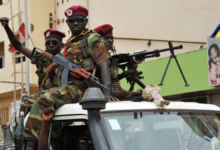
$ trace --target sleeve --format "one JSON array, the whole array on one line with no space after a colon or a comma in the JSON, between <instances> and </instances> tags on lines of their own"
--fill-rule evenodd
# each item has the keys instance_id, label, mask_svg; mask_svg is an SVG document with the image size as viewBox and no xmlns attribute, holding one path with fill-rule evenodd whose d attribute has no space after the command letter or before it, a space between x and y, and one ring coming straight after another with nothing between
<instances>
[{"instance_id":1,"label":"sleeve","mask_svg":"<svg viewBox=\"0 0 220 150\"><path fill-rule=\"evenodd\" d=\"M97 34L93 33L95 34L91 34L88 39L88 46L89 52L92 58L96 65L97 65L103 61L108 59L109 57L108 48L109 50L107 42L105 42L103 38Z\"/></svg>"}]
</instances>

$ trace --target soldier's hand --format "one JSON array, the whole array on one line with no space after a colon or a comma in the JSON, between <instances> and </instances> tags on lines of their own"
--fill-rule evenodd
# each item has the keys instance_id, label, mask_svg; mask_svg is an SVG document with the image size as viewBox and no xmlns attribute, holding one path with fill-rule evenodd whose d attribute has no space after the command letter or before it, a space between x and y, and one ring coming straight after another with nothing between
<instances>
[{"instance_id":1,"label":"soldier's hand","mask_svg":"<svg viewBox=\"0 0 220 150\"><path fill-rule=\"evenodd\" d=\"M7 27L8 27L8 25L9 19L6 17L1 17L0 20L1 23L4 28Z\"/></svg>"},{"instance_id":2,"label":"soldier's hand","mask_svg":"<svg viewBox=\"0 0 220 150\"><path fill-rule=\"evenodd\" d=\"M120 102L120 100L115 97L109 96L111 95L104 95L106 100L108 100L110 102Z\"/></svg>"},{"instance_id":3,"label":"soldier's hand","mask_svg":"<svg viewBox=\"0 0 220 150\"><path fill-rule=\"evenodd\" d=\"M42 115L43 121L46 122L50 122L52 119L55 113L55 111L53 107L47 107L47 108L43 110Z\"/></svg>"}]
</instances>

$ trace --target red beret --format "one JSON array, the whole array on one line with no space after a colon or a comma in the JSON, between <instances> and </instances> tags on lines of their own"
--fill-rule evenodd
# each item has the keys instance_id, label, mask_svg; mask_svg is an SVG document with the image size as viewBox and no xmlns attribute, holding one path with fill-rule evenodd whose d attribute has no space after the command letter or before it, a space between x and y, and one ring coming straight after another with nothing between
<instances>
[{"instance_id":1,"label":"red beret","mask_svg":"<svg viewBox=\"0 0 220 150\"><path fill-rule=\"evenodd\" d=\"M99 26L94 29L94 31L95 31L102 36L108 34L112 34L113 28L110 24L106 24Z\"/></svg>"},{"instance_id":2,"label":"red beret","mask_svg":"<svg viewBox=\"0 0 220 150\"><path fill-rule=\"evenodd\" d=\"M59 38L61 39L67 36L63 33L57 30L51 29L49 29L45 31L44 34L45 38L52 37Z\"/></svg>"},{"instance_id":3,"label":"red beret","mask_svg":"<svg viewBox=\"0 0 220 150\"><path fill-rule=\"evenodd\" d=\"M72 6L66 10L64 14L65 14L66 17L71 17L73 15L82 15L86 17L88 16L88 12L87 8L84 7L79 5L74 5L76 6Z\"/></svg>"}]
</instances>

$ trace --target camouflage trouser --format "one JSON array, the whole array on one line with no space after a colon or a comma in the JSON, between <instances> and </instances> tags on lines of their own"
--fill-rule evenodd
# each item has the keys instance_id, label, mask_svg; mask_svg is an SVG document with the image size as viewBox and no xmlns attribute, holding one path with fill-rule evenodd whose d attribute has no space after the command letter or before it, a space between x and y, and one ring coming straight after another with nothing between
<instances>
[{"instance_id":1,"label":"camouflage trouser","mask_svg":"<svg viewBox=\"0 0 220 150\"><path fill-rule=\"evenodd\" d=\"M86 90L78 87L79 86L73 85L69 85L67 86L62 86L58 88L54 88L54 89L49 91L42 95L37 100L33 105L30 112L29 117L26 124L24 134L25 139L30 141L34 141L38 140L38 136L41 128L42 120L41 114L43 110L49 106L55 107L53 108L56 109L60 107L65 104L70 103L75 103L81 101L84 93L85 91Z\"/></svg>"},{"instance_id":2,"label":"camouflage trouser","mask_svg":"<svg viewBox=\"0 0 220 150\"><path fill-rule=\"evenodd\" d=\"M24 112L24 116L25 118L27 114L31 108L33 104L37 99L38 98L40 97L41 93L42 92L37 92L39 93L36 93L28 97L29 98L24 101L21 101L20 112L23 111Z\"/></svg>"},{"instance_id":3,"label":"camouflage trouser","mask_svg":"<svg viewBox=\"0 0 220 150\"><path fill-rule=\"evenodd\" d=\"M41 95L45 94L45 93L54 89L56 88L50 88L52 89L45 90L34 94L30 96L28 96L28 97L25 101L21 101L20 112L23 111L24 112L24 116L25 118L27 114L30 110L33 104L40 96Z\"/></svg>"}]
</instances>

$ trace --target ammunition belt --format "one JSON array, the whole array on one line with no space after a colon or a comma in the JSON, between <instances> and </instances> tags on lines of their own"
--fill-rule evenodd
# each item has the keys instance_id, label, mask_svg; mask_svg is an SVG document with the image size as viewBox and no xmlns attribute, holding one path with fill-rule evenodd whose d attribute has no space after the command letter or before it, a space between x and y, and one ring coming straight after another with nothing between
<instances>
[{"instance_id":1,"label":"ammunition belt","mask_svg":"<svg viewBox=\"0 0 220 150\"><path fill-rule=\"evenodd\" d=\"M118 73L119 58L111 58L110 62L111 64L110 70L111 80L111 95L115 97L119 96L117 94L117 93L119 89L119 86Z\"/></svg>"},{"instance_id":2,"label":"ammunition belt","mask_svg":"<svg viewBox=\"0 0 220 150\"><path fill-rule=\"evenodd\" d=\"M120 83L118 79L118 72L119 58L115 57L112 57L110 60L110 64L111 64L110 68L111 82L111 95L115 97L124 97L141 96L142 94L142 90L137 90L136 92L132 91L126 91L121 88Z\"/></svg>"}]
</instances>

